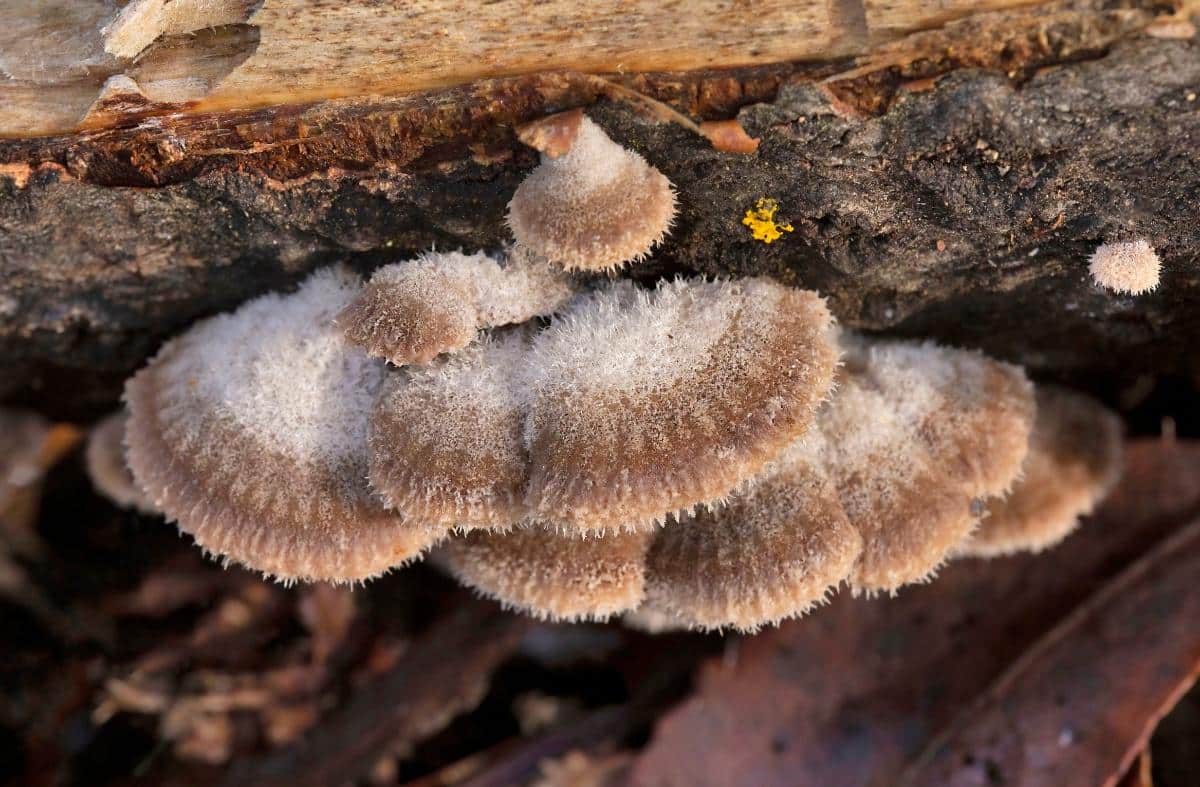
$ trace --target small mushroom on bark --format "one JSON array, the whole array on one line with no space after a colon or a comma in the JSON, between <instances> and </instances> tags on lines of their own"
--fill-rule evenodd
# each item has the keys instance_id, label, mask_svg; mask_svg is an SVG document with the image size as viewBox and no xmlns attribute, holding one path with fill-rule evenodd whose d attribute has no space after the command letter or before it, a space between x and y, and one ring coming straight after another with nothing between
<instances>
[{"instance_id":1,"label":"small mushroom on bark","mask_svg":"<svg viewBox=\"0 0 1200 787\"><path fill-rule=\"evenodd\" d=\"M264 295L231 313L205 320L170 342L126 385L128 461L136 481L160 509L207 550L283 580L354 581L369 578L415 557L442 535L385 510L367 485L367 419L384 375L384 364L346 342L332 320L361 290L358 278L332 268L312 275L294 295Z\"/></svg>"},{"instance_id":2,"label":"small mushroom on bark","mask_svg":"<svg viewBox=\"0 0 1200 787\"><path fill-rule=\"evenodd\" d=\"M386 359L395 365L426 364L440 354L455 351L469 344L483 328L524 322L536 316L550 314L575 294L568 276L520 248L510 254L504 265L481 253L473 254L431 252L411 261L387 265L377 270L359 295L335 318L350 341L364 348L369 355Z\"/></svg>"},{"instance_id":3,"label":"small mushroom on bark","mask_svg":"<svg viewBox=\"0 0 1200 787\"><path fill-rule=\"evenodd\" d=\"M675 196L670 180L636 153L613 142L596 124L577 110L526 131L522 136L543 148L542 162L518 187L508 207L508 223L516 242L566 269L591 271L612 270L631 260L641 259L664 237L675 214Z\"/></svg>"},{"instance_id":4,"label":"small mushroom on bark","mask_svg":"<svg viewBox=\"0 0 1200 787\"><path fill-rule=\"evenodd\" d=\"M1146 240L1101 244L1094 252L1089 261L1089 271L1095 284L1116 292L1137 295L1155 290L1159 284L1161 263L1155 251Z\"/></svg>"},{"instance_id":5,"label":"small mushroom on bark","mask_svg":"<svg viewBox=\"0 0 1200 787\"><path fill-rule=\"evenodd\" d=\"M1121 468L1122 425L1114 414L1090 398L1055 386L1039 386L1037 393L1037 415L1023 469L1023 476L1008 497L989 503L989 514L960 551L965 555L985 557L1004 555L1020 551L1040 551L1058 543L1074 530L1080 516L1088 514L1115 484Z\"/></svg>"},{"instance_id":6,"label":"small mushroom on bark","mask_svg":"<svg viewBox=\"0 0 1200 787\"><path fill-rule=\"evenodd\" d=\"M651 529L667 515L721 500L751 478L810 426L817 406L829 394L837 357L828 309L816 293L788 288L764 279L749 279L732 282L673 281L647 292L622 284L581 299L536 338L531 354L536 376L531 387L526 436L531 465L527 502L537 519L574 533Z\"/></svg>"}]
</instances>

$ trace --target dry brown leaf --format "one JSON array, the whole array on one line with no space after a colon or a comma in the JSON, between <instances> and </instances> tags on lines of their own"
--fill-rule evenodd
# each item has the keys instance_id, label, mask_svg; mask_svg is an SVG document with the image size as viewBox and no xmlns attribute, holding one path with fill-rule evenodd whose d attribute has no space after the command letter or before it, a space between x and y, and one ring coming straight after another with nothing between
<instances>
[{"instance_id":1,"label":"dry brown leaf","mask_svg":"<svg viewBox=\"0 0 1200 787\"><path fill-rule=\"evenodd\" d=\"M493 669L514 650L528 624L524 619L502 613L495 604L469 598L464 593L447 604L449 611L407 649L387 673L359 687L349 699L330 712L294 744L265 755L237 760L219 783L227 785L239 785L304 787L346 783L367 777L382 756L403 751L440 730L458 714L476 705L483 698Z\"/></svg>"},{"instance_id":2,"label":"dry brown leaf","mask_svg":"<svg viewBox=\"0 0 1200 787\"><path fill-rule=\"evenodd\" d=\"M701 133L709 139L715 149L722 152L751 154L757 150L760 140L749 136L737 119L719 121L705 121L700 124Z\"/></svg>"},{"instance_id":3,"label":"dry brown leaf","mask_svg":"<svg viewBox=\"0 0 1200 787\"><path fill-rule=\"evenodd\" d=\"M945 730L1003 712L1033 724L1053 717L1058 696L1068 698L1077 735L1039 729L1053 749L1065 740L1074 758L1087 756L1113 780L1119 777L1172 693L1186 685L1200 650L1200 630L1181 624L1200 615L1179 584L1197 576L1200 524L1180 529L1200 512L1200 443L1142 442L1129 445L1125 477L1103 509L1056 549L1041 555L990 561L962 560L947 567L933 584L908 590L895 598L870 601L842 596L821 614L744 641L736 658L709 662L699 675L697 695L661 720L651 742L633 768L633 785L890 785ZM1006 695L1025 704L1007 711L982 705L968 721L959 717L1005 675L1019 675ZM971 785L1009 776L1005 784L1058 784L1063 781L1017 780L1012 759L996 760L995 769L981 758L974 763ZM1063 660L1058 685L1033 693L1031 681L1064 655L1082 661L1087 653L1088 667ZM1122 719L1107 735L1081 735L1110 710ZM1009 745L1019 741L1010 725L987 727ZM1139 609L1154 610L1141 616L1131 638L1120 633ZM1161 595L1174 586L1176 597Z\"/></svg>"},{"instance_id":4,"label":"dry brown leaf","mask_svg":"<svg viewBox=\"0 0 1200 787\"><path fill-rule=\"evenodd\" d=\"M1152 764L1150 750L1147 748L1140 753L1119 783L1117 787L1153 787Z\"/></svg>"},{"instance_id":5,"label":"dry brown leaf","mask_svg":"<svg viewBox=\"0 0 1200 787\"><path fill-rule=\"evenodd\" d=\"M911 787L930 784L971 785L999 773L1004 783L1027 785L1088 784L1114 786L1148 743L1154 727L1194 682L1200 667L1200 596L1192 591L1200 571L1200 520L1196 520L1126 569L1026 652L905 772L901 784Z\"/></svg>"}]
</instances>

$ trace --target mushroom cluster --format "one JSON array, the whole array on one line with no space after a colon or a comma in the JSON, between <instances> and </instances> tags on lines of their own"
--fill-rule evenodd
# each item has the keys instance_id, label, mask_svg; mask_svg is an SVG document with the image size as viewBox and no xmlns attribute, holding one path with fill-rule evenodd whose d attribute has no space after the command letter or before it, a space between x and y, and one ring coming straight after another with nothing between
<instances>
[{"instance_id":1,"label":"mushroom cluster","mask_svg":"<svg viewBox=\"0 0 1200 787\"><path fill-rule=\"evenodd\" d=\"M1033 387L1019 368L974 353L924 343L877 340L838 330L820 296L765 279L665 281L648 290L626 281L586 281L567 269L608 269L645 253L669 224L675 198L662 175L580 117L552 133L556 150L516 194L509 212L518 243L504 259L440 252L379 269L367 283L339 267L317 272L290 295L266 295L199 324L169 343L126 386L125 454L137 494L120 487L119 500L160 510L206 550L284 581L359 582L426 554L464 584L529 614L562 621L620 616L643 628L751 629L804 613L842 585L869 595L924 581L951 556L1040 548L1062 537L1108 488L1119 461L1119 428L1107 411L1077 395ZM593 241L615 214L595 207L618 193L621 200L655 199L671 208L635 234L602 249ZM98 481L123 454L96 435ZM570 210L582 217L570 232L561 229Z\"/></svg>"}]
</instances>

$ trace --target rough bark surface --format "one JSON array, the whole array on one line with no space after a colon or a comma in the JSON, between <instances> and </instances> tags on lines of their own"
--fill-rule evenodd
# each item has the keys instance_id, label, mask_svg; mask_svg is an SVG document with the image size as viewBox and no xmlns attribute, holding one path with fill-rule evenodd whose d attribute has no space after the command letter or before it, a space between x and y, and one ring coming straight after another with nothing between
<instances>
[{"instance_id":1,"label":"rough bark surface","mask_svg":"<svg viewBox=\"0 0 1200 787\"><path fill-rule=\"evenodd\" d=\"M516 141L512 125L550 111L581 105L615 138L656 164L677 185L681 212L671 238L639 277L679 271L721 275L765 274L822 291L844 324L978 346L1055 378L1129 381L1139 373L1200 372L1191 340L1200 328L1198 251L1200 43L1125 35L1123 16L1059 31L1016 57L1012 38L993 52L933 80L925 79L962 62L888 69L853 81L819 82L837 68L785 66L633 79L630 84L702 118L734 115L761 144L755 154L721 153L682 127L648 119L623 103L606 100L594 79L575 75L523 77L405 99L355 100L209 116L134 117L126 127L62 137L0 142L0 396L73 417L96 413L116 401L121 380L165 339L194 320L295 281L314 268L342 259L363 271L429 247L496 248L509 237L503 221L506 202L537 156ZM1164 261L1163 284L1151 295L1124 298L1095 288L1086 274L1086 258L1100 241L1139 237L1151 241ZM740 220L759 197L775 197L795 230L769 246L754 240Z\"/></svg>"}]
</instances>

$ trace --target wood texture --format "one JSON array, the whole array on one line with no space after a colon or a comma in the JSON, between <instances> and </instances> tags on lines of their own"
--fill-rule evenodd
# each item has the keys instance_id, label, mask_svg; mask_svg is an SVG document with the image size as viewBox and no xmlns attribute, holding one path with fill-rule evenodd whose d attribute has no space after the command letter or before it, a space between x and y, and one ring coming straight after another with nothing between
<instances>
[{"instance_id":1,"label":"wood texture","mask_svg":"<svg viewBox=\"0 0 1200 787\"><path fill-rule=\"evenodd\" d=\"M1200 102L1187 100L1200 82L1200 47L1192 40L1145 39L1139 31L1161 11L1085 0L1001 17L924 37L923 53L914 63L830 83L827 67L776 66L631 77L626 84L699 118L738 116L760 145L754 154L723 153L681 126L644 118L635 105L610 100L586 77L561 74L502 79L430 94L212 114L155 116L85 133L0 143L0 397L71 417L98 416L116 400L122 380L167 338L201 316L232 307L258 293L287 286L315 268L341 259L365 271L430 248L496 249L507 239L504 207L537 155L517 141L512 127L549 112L580 105L615 138L659 167L679 189L680 216L669 239L638 276L690 271L714 275L766 275L820 290L844 324L978 346L1051 377L1107 395L1145 375L1200 372L1192 338L1200 328L1196 281L1200 171L1187 143L1200 135ZM1091 286L1086 259L1099 242L1125 235L1146 237L1164 259L1163 286L1147 296L1122 299ZM754 241L740 219L763 196L775 197L795 231L770 246Z\"/></svg>"},{"instance_id":2,"label":"wood texture","mask_svg":"<svg viewBox=\"0 0 1200 787\"><path fill-rule=\"evenodd\" d=\"M44 134L114 125L128 112L216 111L360 95L398 95L472 82L480 79L548 71L612 73L688 70L835 58L865 51L871 45L971 14L1030 4L1031 0L763 0L733 3L722 0L633 0L580 3L575 0L503 0L466 7L455 0L380 3L295 0L133 0L119 10L114 0L9 0L0 11L0 69L8 79L0 83L0 136Z\"/></svg>"}]
</instances>

